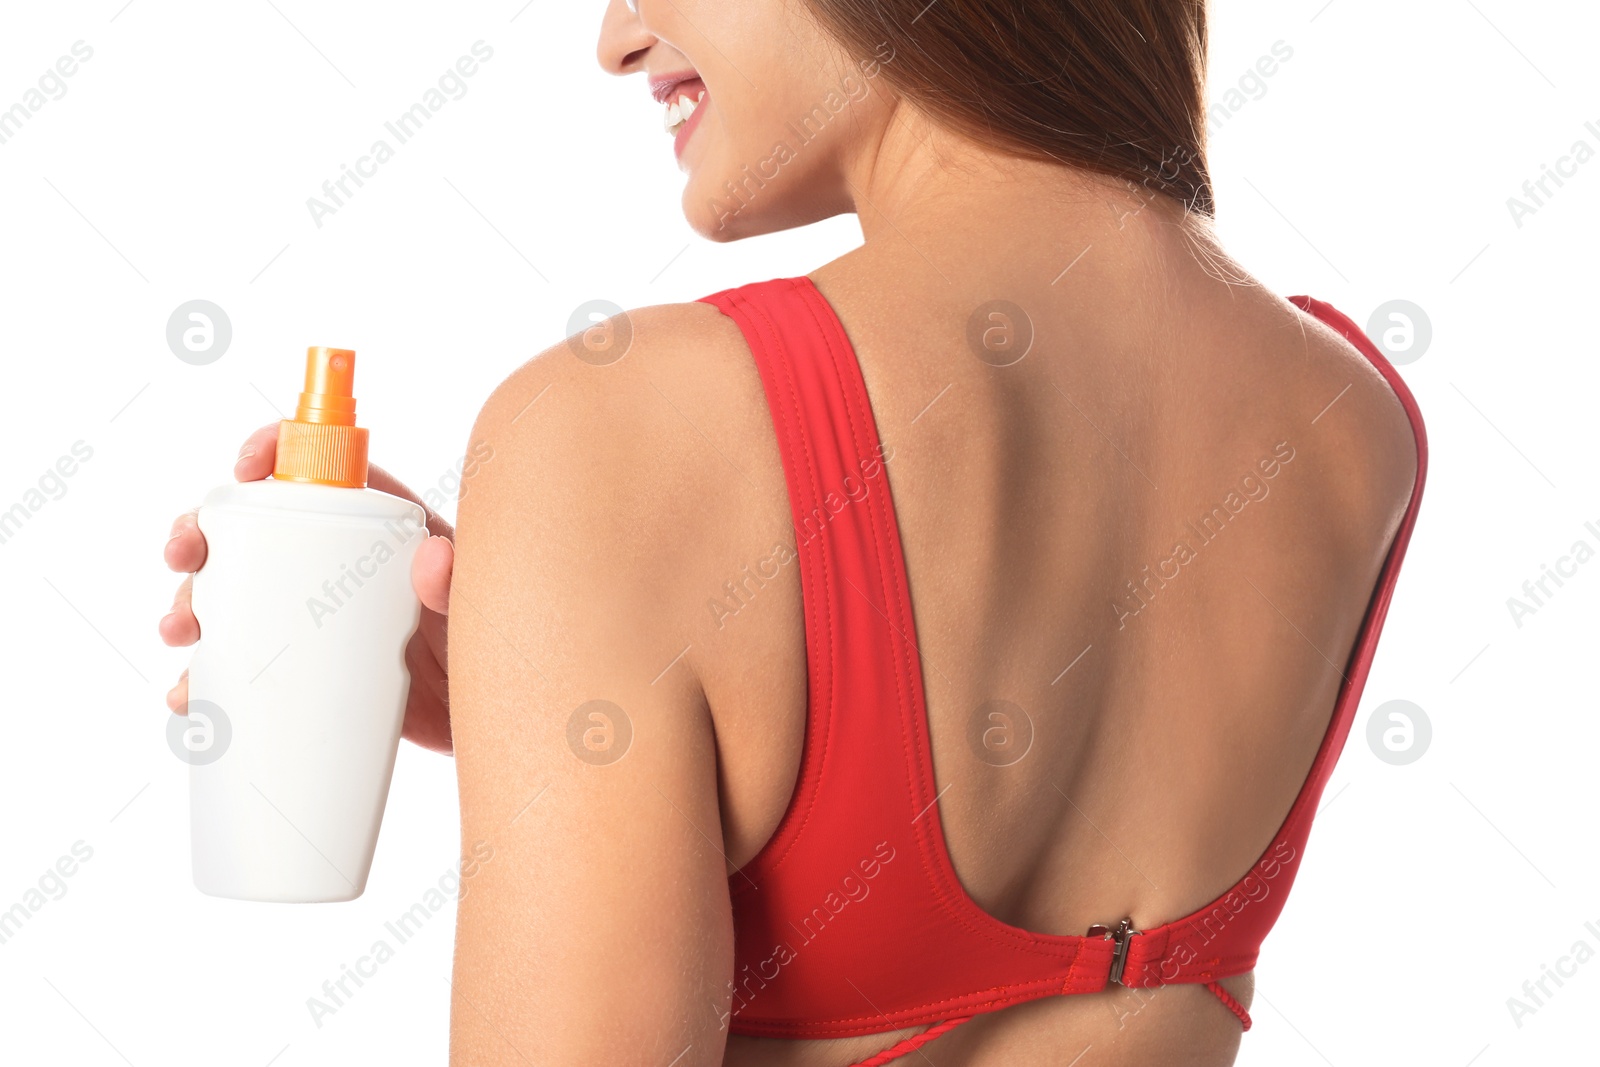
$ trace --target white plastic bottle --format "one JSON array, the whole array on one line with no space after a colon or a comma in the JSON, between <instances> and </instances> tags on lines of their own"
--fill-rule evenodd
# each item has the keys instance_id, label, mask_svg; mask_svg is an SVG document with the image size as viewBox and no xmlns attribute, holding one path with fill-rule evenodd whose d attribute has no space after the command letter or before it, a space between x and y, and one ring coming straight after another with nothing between
<instances>
[{"instance_id":1,"label":"white plastic bottle","mask_svg":"<svg viewBox=\"0 0 1600 1067\"><path fill-rule=\"evenodd\" d=\"M367 431L355 426L354 351L311 347L296 418L281 422L274 474L269 480L228 485L208 493L197 515L208 553L193 582L192 601L201 632L189 673L189 729L205 734L204 746L189 745L193 879L200 891L219 897L278 902L345 901L362 894L372 862L402 728L409 678L403 651L421 616L410 578L411 559L426 536L424 511L416 504L366 487Z\"/></svg>"}]
</instances>

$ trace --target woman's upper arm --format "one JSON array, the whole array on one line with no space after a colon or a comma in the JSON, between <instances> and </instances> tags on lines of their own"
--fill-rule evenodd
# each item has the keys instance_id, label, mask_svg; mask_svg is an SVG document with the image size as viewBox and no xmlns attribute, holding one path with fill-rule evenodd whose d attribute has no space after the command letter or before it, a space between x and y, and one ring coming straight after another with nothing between
<instances>
[{"instance_id":1,"label":"woman's upper arm","mask_svg":"<svg viewBox=\"0 0 1600 1067\"><path fill-rule=\"evenodd\" d=\"M707 470L705 443L654 383L652 370L672 365L678 308L634 313L632 348L624 362L597 368L557 346L513 375L487 403L472 437L483 461L463 488L450 612L451 707L460 790L463 853L479 860L462 883L453 984L452 1064L602 1063L715 1064L722 1060L724 1007L732 977L732 926L719 811L715 735L689 650L693 585L705 565L694 558Z\"/></svg>"}]
</instances>

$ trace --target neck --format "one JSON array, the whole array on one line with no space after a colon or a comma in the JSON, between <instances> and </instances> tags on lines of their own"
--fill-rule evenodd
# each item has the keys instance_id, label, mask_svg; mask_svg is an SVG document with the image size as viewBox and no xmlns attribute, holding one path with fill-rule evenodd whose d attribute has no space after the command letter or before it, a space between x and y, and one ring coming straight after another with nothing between
<instances>
[{"instance_id":1,"label":"neck","mask_svg":"<svg viewBox=\"0 0 1600 1067\"><path fill-rule=\"evenodd\" d=\"M1188 212L1175 199L1135 182L1100 175L1061 163L1018 159L942 126L903 102L896 102L874 138L864 144L842 167L844 190L858 216L864 239L861 255L870 259L886 258L958 290L993 278L1031 279L1060 290L1065 283L1131 285L1148 292L1154 272L1199 266L1215 278L1220 252L1208 219Z\"/></svg>"}]
</instances>

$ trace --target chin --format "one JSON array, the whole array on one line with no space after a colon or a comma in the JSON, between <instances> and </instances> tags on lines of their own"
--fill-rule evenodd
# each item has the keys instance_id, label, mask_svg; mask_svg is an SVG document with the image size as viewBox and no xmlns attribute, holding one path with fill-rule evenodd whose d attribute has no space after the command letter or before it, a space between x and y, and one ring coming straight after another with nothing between
<instances>
[{"instance_id":1,"label":"chin","mask_svg":"<svg viewBox=\"0 0 1600 1067\"><path fill-rule=\"evenodd\" d=\"M741 217L749 212L730 215L720 212L716 206L718 201L699 190L692 181L684 192L682 200L683 215L693 231L702 238L715 243L726 243L753 235L747 228L747 220Z\"/></svg>"},{"instance_id":2,"label":"chin","mask_svg":"<svg viewBox=\"0 0 1600 1067\"><path fill-rule=\"evenodd\" d=\"M681 202L685 218L696 233L712 242L725 243L764 231L754 227L765 206L762 202L773 191L769 182L763 188L748 181L742 186L735 183L741 175L739 167L713 156L698 160L690 169Z\"/></svg>"},{"instance_id":3,"label":"chin","mask_svg":"<svg viewBox=\"0 0 1600 1067\"><path fill-rule=\"evenodd\" d=\"M683 194L681 204L686 221L699 236L716 243L724 243L805 226L850 210L849 202L824 203L814 195L815 184L808 185L808 176L797 172L777 174L759 185L740 168L714 163L700 163L692 172ZM738 175L744 184L735 184L727 175ZM720 175L714 182L709 175Z\"/></svg>"}]
</instances>

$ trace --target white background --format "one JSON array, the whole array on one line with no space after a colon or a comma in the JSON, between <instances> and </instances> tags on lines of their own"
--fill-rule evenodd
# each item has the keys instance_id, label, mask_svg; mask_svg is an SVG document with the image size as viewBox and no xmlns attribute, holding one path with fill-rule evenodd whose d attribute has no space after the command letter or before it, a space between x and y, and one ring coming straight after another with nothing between
<instances>
[{"instance_id":1,"label":"white background","mask_svg":"<svg viewBox=\"0 0 1600 1067\"><path fill-rule=\"evenodd\" d=\"M204 898L189 883L186 768L166 748L163 694L187 659L155 636L176 582L159 561L171 518L228 476L241 439L292 405L308 343L353 347L362 355L359 395L375 458L419 490L448 484L479 403L511 368L566 335L572 309L596 297L628 307L692 299L733 284L808 271L860 240L853 217L726 247L696 239L678 211L682 179L641 80L607 78L593 62L598 3L309 4L303 0L103 0L0 9L0 109L12 105L79 39L94 55L0 152L1 511L15 503L80 439L94 454L0 551L6 735L0 763L0 909L10 908L79 840L94 853L0 950L0 1062L98 1065L440 1063L446 1059L453 902L319 1028L305 1005L458 861L453 762L404 745L368 890L358 902L314 907L255 905ZM1433 459L1419 522L1365 697L1286 913L1266 944L1241 1065L1592 1062L1600 959L1587 963L1518 1027L1506 1002L1581 939L1600 952L1600 880L1592 781L1600 751L1593 660L1600 562L1587 564L1518 628L1505 602L1600 521L1595 479L1595 255L1600 159L1587 165L1519 228L1505 202L1581 138L1600 149L1594 4L1470 0L1216 0L1211 59L1213 100L1281 39L1294 54L1214 135L1211 155L1223 238L1244 263L1280 293L1313 293L1365 324L1376 306L1399 297L1425 308L1434 333L1426 354L1401 368L1426 417ZM304 205L481 38L495 54L425 128L319 230ZM179 362L164 339L169 314L196 297L224 307L234 329L230 351L208 367ZM1417 702L1434 728L1426 756L1404 767L1380 762L1364 739L1371 712L1391 698Z\"/></svg>"}]
</instances>

